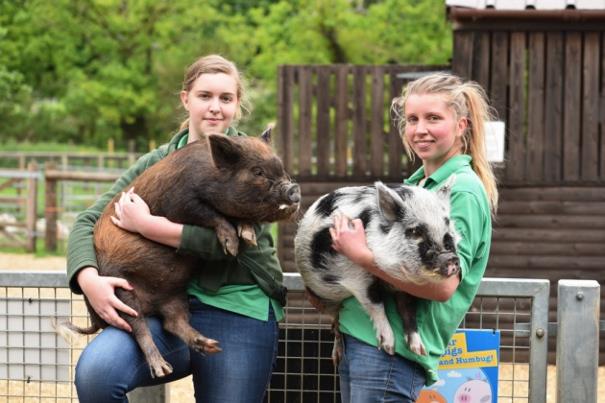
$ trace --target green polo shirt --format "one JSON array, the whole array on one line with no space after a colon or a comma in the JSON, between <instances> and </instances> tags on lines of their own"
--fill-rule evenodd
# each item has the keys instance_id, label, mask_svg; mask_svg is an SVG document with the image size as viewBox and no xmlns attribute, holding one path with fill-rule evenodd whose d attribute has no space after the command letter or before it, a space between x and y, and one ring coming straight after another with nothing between
<instances>
[{"instance_id":1,"label":"green polo shirt","mask_svg":"<svg viewBox=\"0 0 605 403\"><path fill-rule=\"evenodd\" d=\"M451 215L461 239L457 246L461 269L461 281L456 291L448 301L441 302L419 299L417 306L417 322L420 336L428 353L428 356L420 356L409 350L405 342L402 322L397 312L393 298L389 297L386 302L386 313L395 334L396 353L421 365L426 371L428 386L438 380L437 369L439 359L473 301L486 268L490 249L492 229L490 208L486 192L480 180L471 167L471 157L467 155L457 155L447 161L424 182L423 187L432 190L438 189L450 175L457 174L451 195ZM379 346L373 326L370 318L355 298L352 297L344 301L340 314L340 327L341 331L369 344ZM411 185L417 185L424 176L424 169L420 167L405 183Z\"/></svg>"}]
</instances>

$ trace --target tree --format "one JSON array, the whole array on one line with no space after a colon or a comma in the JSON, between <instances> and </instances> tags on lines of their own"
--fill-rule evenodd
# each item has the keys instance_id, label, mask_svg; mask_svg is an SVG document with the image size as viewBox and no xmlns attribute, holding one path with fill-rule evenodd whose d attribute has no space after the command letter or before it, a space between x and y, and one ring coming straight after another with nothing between
<instances>
[{"instance_id":1,"label":"tree","mask_svg":"<svg viewBox=\"0 0 605 403\"><path fill-rule=\"evenodd\" d=\"M150 0L0 0L0 135L6 138L26 137L32 140L74 141L102 146L110 136L120 144L136 139L141 149L151 138L163 143L178 126L180 119L178 93L185 66L202 54L219 53L234 61L246 76L254 113L239 124L246 132L256 133L276 117L276 71L280 64L329 63L376 64L393 63L446 63L451 51L451 34L444 15L445 7L442 0L264 0L252 3L240 0L176 0L169 2Z\"/></svg>"}]
</instances>

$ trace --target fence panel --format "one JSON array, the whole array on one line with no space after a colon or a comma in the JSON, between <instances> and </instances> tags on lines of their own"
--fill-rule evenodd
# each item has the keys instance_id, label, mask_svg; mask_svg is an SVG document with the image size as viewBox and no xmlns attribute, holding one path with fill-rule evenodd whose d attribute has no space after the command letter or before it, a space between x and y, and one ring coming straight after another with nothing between
<instances>
[{"instance_id":1,"label":"fence panel","mask_svg":"<svg viewBox=\"0 0 605 403\"><path fill-rule=\"evenodd\" d=\"M287 171L299 180L330 181L350 179L367 181L371 179L399 180L410 172L412 165L403 152L400 139L389 114L392 99L400 95L403 85L413 77L404 78L406 73L448 70L450 66L412 65L285 65L279 67L278 92L280 121L278 127L280 140L280 152Z\"/></svg>"},{"instance_id":2,"label":"fence panel","mask_svg":"<svg viewBox=\"0 0 605 403\"><path fill-rule=\"evenodd\" d=\"M549 282L544 280L498 279L483 279L477 298L462 325L467 328L500 329L502 335L499 394L498 402L544 402L546 394L546 349ZM285 285L290 289L285 319L280 325L280 340L277 365L265 400L269 403L288 402L339 402L338 376L330 360L332 341L329 318L318 313L304 298L302 282L298 274L286 273ZM37 300L68 300L71 304L69 314L74 322L82 325L86 324L86 311L81 297L72 295L66 287L65 273L0 271L0 300L21 300L24 305ZM77 401L76 393L71 383L62 378L60 382L50 382L39 379L34 372L17 376L9 372L7 379L0 379L0 400L39 399L58 402ZM67 353L69 364L57 363L56 367L66 371L69 379L73 379L73 369L81 351L88 339L82 336L74 339L69 347L63 346L58 343L38 347L47 350ZM3 344L0 353L13 351L10 333L14 330L2 327L0 338ZM33 316L41 323L64 313L58 311ZM10 314L3 311L0 315L0 322L8 322ZM1 362L9 362L6 356L0 358ZM43 365L52 366L52 361ZM23 318L31 317L24 313Z\"/></svg>"}]
</instances>

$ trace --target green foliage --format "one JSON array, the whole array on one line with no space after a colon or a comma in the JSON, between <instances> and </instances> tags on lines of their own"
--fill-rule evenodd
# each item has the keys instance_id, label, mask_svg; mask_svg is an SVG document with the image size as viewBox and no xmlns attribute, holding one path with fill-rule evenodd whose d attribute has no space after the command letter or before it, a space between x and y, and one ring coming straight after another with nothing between
<instances>
[{"instance_id":1,"label":"green foliage","mask_svg":"<svg viewBox=\"0 0 605 403\"><path fill-rule=\"evenodd\" d=\"M451 32L444 15L445 7L443 0L395 0L373 1L351 0L265 0L254 2L239 0L213 0L202 2L195 0L93 0L85 1L63 0L0 0L0 142L7 139L68 142L102 147L111 136L123 150L130 139L136 141L140 151L153 139L158 143L166 141L184 116L177 99L184 68L202 54L219 53L234 61L246 75L253 112L240 123L240 128L252 134L258 133L268 123L276 120L276 68L282 64L325 63L379 64L390 63L446 63L451 53Z\"/></svg>"}]
</instances>

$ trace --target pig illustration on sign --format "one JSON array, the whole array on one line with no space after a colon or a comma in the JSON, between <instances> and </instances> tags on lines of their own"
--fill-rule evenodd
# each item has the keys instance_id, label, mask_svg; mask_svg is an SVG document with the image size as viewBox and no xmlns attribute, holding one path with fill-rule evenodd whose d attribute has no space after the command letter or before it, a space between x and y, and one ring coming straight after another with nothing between
<instances>
[{"instance_id":1,"label":"pig illustration on sign","mask_svg":"<svg viewBox=\"0 0 605 403\"><path fill-rule=\"evenodd\" d=\"M148 205L152 214L163 216L174 222L213 228L226 254L237 255L241 238L249 244L255 245L254 223L265 223L288 219L299 209L300 187L292 182L270 145L270 132L266 131L261 137L230 137L222 135L210 135L204 140L192 143L172 153L145 171L130 184ZM159 377L171 374L172 368L162 357L152 339L144 317L154 314L161 315L165 329L183 339L193 350L203 353L220 352L218 341L206 338L189 325L188 306L186 288L193 274L197 261L195 257L175 253L174 249L149 240L137 234L123 230L111 222L115 204L122 195L118 194L107 206L96 224L94 238L100 275L125 278L134 288L133 292L116 287L116 295L140 314L137 318L119 313L133 328L133 335L144 353L153 376ZM71 329L88 335L108 326L87 302L92 325L84 330L68 323Z\"/></svg>"},{"instance_id":2,"label":"pig illustration on sign","mask_svg":"<svg viewBox=\"0 0 605 403\"><path fill-rule=\"evenodd\" d=\"M380 348L390 354L394 354L395 348L394 334L386 316L383 301L386 284L333 250L329 229L333 222L333 214L340 213L352 219L360 218L364 224L368 245L372 251L378 267L398 279L419 284L439 280L460 273L459 260L456 254L456 245L459 238L449 217L450 210L449 197L455 177L451 177L436 193L420 187L402 185L391 189L381 182L375 182L374 186L352 187L341 188L321 197L311 205L300 222L295 239L295 255L297 267L310 294L319 300L324 312L333 315L336 323L341 301L353 295L372 318ZM418 354L426 355L426 351L418 333L415 315L414 298L400 291L394 291L398 311L404 323L406 340L411 350ZM339 343L335 343L334 359L339 360Z\"/></svg>"},{"instance_id":3,"label":"pig illustration on sign","mask_svg":"<svg viewBox=\"0 0 605 403\"><path fill-rule=\"evenodd\" d=\"M488 381L483 379L469 379L468 381L459 386L454 396L453 402L458 403L490 403L492 400L492 394L491 387Z\"/></svg>"}]
</instances>

